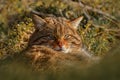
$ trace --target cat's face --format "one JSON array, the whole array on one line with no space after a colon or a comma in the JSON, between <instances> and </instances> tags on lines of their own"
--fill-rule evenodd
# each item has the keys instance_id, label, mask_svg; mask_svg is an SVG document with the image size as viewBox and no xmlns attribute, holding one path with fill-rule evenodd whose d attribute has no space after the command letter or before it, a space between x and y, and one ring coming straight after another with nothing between
<instances>
[{"instance_id":1,"label":"cat's face","mask_svg":"<svg viewBox=\"0 0 120 80\"><path fill-rule=\"evenodd\" d=\"M48 17L44 19L43 19L40 17L36 15L33 15L33 21L35 25L35 29L36 29L35 31L30 38L29 43L29 45L43 45L53 49L57 51L60 51L66 53L78 50L80 49L82 42L81 44L81 39L79 35L78 36L77 27L78 26L83 17L80 17L72 21L69 21L63 18L59 17L55 18L57 17Z\"/></svg>"}]
</instances>

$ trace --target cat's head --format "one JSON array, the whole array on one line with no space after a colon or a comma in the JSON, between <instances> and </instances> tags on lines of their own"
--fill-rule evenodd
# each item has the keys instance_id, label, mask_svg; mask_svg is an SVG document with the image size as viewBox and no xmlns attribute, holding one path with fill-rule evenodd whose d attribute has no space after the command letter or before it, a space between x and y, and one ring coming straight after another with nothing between
<instances>
[{"instance_id":1,"label":"cat's head","mask_svg":"<svg viewBox=\"0 0 120 80\"><path fill-rule=\"evenodd\" d=\"M79 25L79 24L83 18L84 17L79 17L71 21L68 20L64 18L58 17L48 17L44 18L44 19L36 15L33 15L33 22L35 26L35 31L30 38L29 43L29 45L43 45L51 48L57 51L60 51L66 53L78 50L80 49L81 45L82 44L81 39L78 32L77 33L77 28Z\"/></svg>"}]
</instances>

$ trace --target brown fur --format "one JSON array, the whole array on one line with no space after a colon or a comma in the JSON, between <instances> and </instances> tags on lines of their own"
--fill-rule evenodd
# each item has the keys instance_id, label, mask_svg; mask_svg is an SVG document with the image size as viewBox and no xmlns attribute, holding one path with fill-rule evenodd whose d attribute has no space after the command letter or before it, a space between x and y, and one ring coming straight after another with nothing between
<instances>
[{"instance_id":1,"label":"brown fur","mask_svg":"<svg viewBox=\"0 0 120 80\"><path fill-rule=\"evenodd\" d=\"M33 34L31 36L28 44L29 48L26 54L27 54L27 56L32 58L33 60L33 62L32 63L37 65L38 67L43 68L43 67L46 68L46 67L49 68L54 66L54 68L57 68L62 65L73 65L75 62L75 64L82 60L86 61L84 63L89 61L89 57L81 51L82 42L80 37L77 31L77 27L80 22L82 19L82 17L80 17L72 21L70 21L64 18L58 17L47 17L43 19L40 17L36 15L33 15L33 22L35 25L35 30ZM56 49L57 48L59 49ZM65 54L66 53L68 54Z\"/></svg>"},{"instance_id":2,"label":"brown fur","mask_svg":"<svg viewBox=\"0 0 120 80\"><path fill-rule=\"evenodd\" d=\"M43 19L40 17L36 15L33 15L33 21L35 25L35 29L36 29L32 36L30 38L29 42L29 46L36 45L43 45L47 47L51 48L55 50L62 51L66 53L80 50L82 44L80 36L78 34L77 29L75 29L72 22L76 23L74 22L77 20L71 21L71 22L65 19L66 18L56 17L58 18L54 17L48 17L44 19Z\"/></svg>"},{"instance_id":3,"label":"brown fur","mask_svg":"<svg viewBox=\"0 0 120 80\"><path fill-rule=\"evenodd\" d=\"M32 48L28 49L26 54L29 59L32 60L32 64L34 69L37 70L52 70L57 71L62 70L67 67L73 67L77 65L80 65L81 64L80 68L81 67L85 66L83 67L91 66L89 65L90 63L88 62L91 62L91 59L88 57L83 54L85 53L81 53L79 52L76 56L76 52L75 54L73 53L69 53L69 55L67 54L63 54L65 53L58 52L52 49L48 48L44 46L34 45L36 46L32 46Z\"/></svg>"}]
</instances>

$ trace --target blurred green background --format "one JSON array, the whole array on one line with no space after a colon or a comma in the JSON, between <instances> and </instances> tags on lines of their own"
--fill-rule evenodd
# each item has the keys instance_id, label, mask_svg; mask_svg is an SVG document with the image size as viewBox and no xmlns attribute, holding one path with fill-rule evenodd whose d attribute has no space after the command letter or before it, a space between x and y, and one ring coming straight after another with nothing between
<instances>
[{"instance_id":1,"label":"blurred green background","mask_svg":"<svg viewBox=\"0 0 120 80\"><path fill-rule=\"evenodd\" d=\"M119 80L120 72L119 68L120 66L119 59L120 61L120 46L118 45L120 40L120 10L119 3L120 5L120 0L0 0L0 80L40 80L38 79L47 80L51 80L56 79L60 80L64 79L67 80L79 79L84 80L88 79L99 80ZM63 73L59 72L53 73L49 71L44 73L32 71L31 65L27 64L27 60L22 57L16 59L16 58L12 57L8 57L6 56L11 56L15 54L21 54L22 51L26 48L29 37L32 33L34 30L32 21L31 16L31 9L40 12L47 14L52 14L56 16L59 16L64 17L68 19L72 19L76 18L81 15L84 16L84 19L80 25L78 31L79 31L82 38L83 42L89 51L94 55L100 56L104 56L105 58L98 64L96 64L91 67L87 69L71 68L73 69L66 68L66 71ZM86 5L96 9L99 11L100 10L115 17L115 21L110 18L100 14L91 10L86 10L86 12L91 19L89 21L88 19L84 12L84 8L79 5L79 1L81 1Z\"/></svg>"}]
</instances>

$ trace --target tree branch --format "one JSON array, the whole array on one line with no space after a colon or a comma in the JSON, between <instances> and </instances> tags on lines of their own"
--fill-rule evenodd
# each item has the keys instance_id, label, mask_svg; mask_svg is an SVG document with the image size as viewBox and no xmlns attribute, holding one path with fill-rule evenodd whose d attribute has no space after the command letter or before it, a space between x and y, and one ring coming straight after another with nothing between
<instances>
[{"instance_id":1,"label":"tree branch","mask_svg":"<svg viewBox=\"0 0 120 80\"><path fill-rule=\"evenodd\" d=\"M82 0L79 0L79 5L85 9L88 10L101 14L110 18L114 20L117 20L115 17L109 14L95 8L93 8L90 6L85 5L80 1Z\"/></svg>"},{"instance_id":2,"label":"tree branch","mask_svg":"<svg viewBox=\"0 0 120 80\"><path fill-rule=\"evenodd\" d=\"M76 2L69 0L61 0L65 3L73 6L79 7L77 6L82 7L83 11L83 12L88 19L90 19L89 13L87 13L87 10L95 12L104 16L105 16L105 19L107 16L107 19L112 20L113 20L114 23L119 21L113 16L107 13L102 11L102 10L97 9L90 6L84 4L84 2L83 4L81 0L78 1L80 2ZM68 2L69 2L69 3L68 4Z\"/></svg>"}]
</instances>

